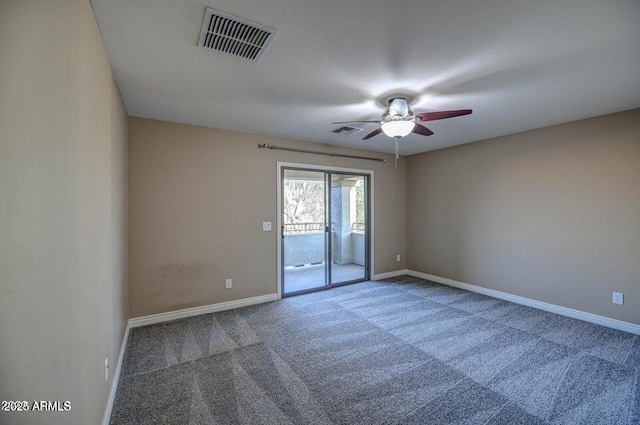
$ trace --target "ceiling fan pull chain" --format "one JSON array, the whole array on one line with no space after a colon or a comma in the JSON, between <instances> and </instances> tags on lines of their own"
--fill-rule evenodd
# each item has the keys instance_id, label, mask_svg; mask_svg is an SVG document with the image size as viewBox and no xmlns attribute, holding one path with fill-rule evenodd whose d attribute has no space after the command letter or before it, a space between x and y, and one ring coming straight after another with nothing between
<instances>
[{"instance_id":1,"label":"ceiling fan pull chain","mask_svg":"<svg viewBox=\"0 0 640 425\"><path fill-rule=\"evenodd\" d=\"M398 170L397 169L397 165L399 156L398 151L399 141L399 137L395 137L395 162L394 169Z\"/></svg>"}]
</instances>

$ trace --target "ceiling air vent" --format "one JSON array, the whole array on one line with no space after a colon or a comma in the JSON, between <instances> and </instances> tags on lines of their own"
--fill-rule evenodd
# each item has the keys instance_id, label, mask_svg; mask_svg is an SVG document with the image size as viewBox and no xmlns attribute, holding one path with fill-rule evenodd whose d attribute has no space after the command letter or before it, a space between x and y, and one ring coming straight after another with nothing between
<instances>
[{"instance_id":1,"label":"ceiling air vent","mask_svg":"<svg viewBox=\"0 0 640 425\"><path fill-rule=\"evenodd\" d=\"M207 7L198 45L199 46L255 61L259 61L264 54L276 35L277 31L233 16Z\"/></svg>"},{"instance_id":2,"label":"ceiling air vent","mask_svg":"<svg viewBox=\"0 0 640 425\"><path fill-rule=\"evenodd\" d=\"M342 126L330 131L333 133L338 134L345 133L349 135L356 133L363 130L362 128L353 127L349 126Z\"/></svg>"}]
</instances>

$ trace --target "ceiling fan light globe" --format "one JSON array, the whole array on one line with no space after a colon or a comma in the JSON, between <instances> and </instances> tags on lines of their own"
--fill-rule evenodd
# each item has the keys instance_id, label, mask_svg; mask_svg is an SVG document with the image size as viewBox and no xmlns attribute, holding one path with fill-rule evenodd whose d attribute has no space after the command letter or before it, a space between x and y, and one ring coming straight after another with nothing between
<instances>
[{"instance_id":1,"label":"ceiling fan light globe","mask_svg":"<svg viewBox=\"0 0 640 425\"><path fill-rule=\"evenodd\" d=\"M390 137L404 137L411 133L415 125L414 121L405 121L400 120L396 121L390 121L382 123L381 126L382 129L385 134Z\"/></svg>"}]
</instances>

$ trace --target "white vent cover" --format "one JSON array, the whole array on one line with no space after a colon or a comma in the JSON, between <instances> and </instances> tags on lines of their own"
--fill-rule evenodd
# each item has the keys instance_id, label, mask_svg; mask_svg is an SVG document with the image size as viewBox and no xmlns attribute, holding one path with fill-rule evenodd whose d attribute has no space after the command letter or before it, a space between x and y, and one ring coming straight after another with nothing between
<instances>
[{"instance_id":1,"label":"white vent cover","mask_svg":"<svg viewBox=\"0 0 640 425\"><path fill-rule=\"evenodd\" d=\"M228 54L245 58L256 62L260 60L277 34L277 31L207 7L204 19L198 46L223 52Z\"/></svg>"}]
</instances>

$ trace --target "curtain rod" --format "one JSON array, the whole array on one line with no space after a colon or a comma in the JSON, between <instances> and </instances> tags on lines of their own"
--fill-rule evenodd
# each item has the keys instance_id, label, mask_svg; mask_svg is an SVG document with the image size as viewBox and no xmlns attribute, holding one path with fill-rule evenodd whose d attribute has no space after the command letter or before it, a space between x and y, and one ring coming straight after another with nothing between
<instances>
[{"instance_id":1,"label":"curtain rod","mask_svg":"<svg viewBox=\"0 0 640 425\"><path fill-rule=\"evenodd\" d=\"M281 147L276 145L270 145L266 144L258 144L258 148L263 149L281 150L288 151L305 153L337 157L341 157L367 160L386 163L386 159L379 158L359 156L353 155L334 153L325 152L309 150L292 148L285 147Z\"/></svg>"}]
</instances>

